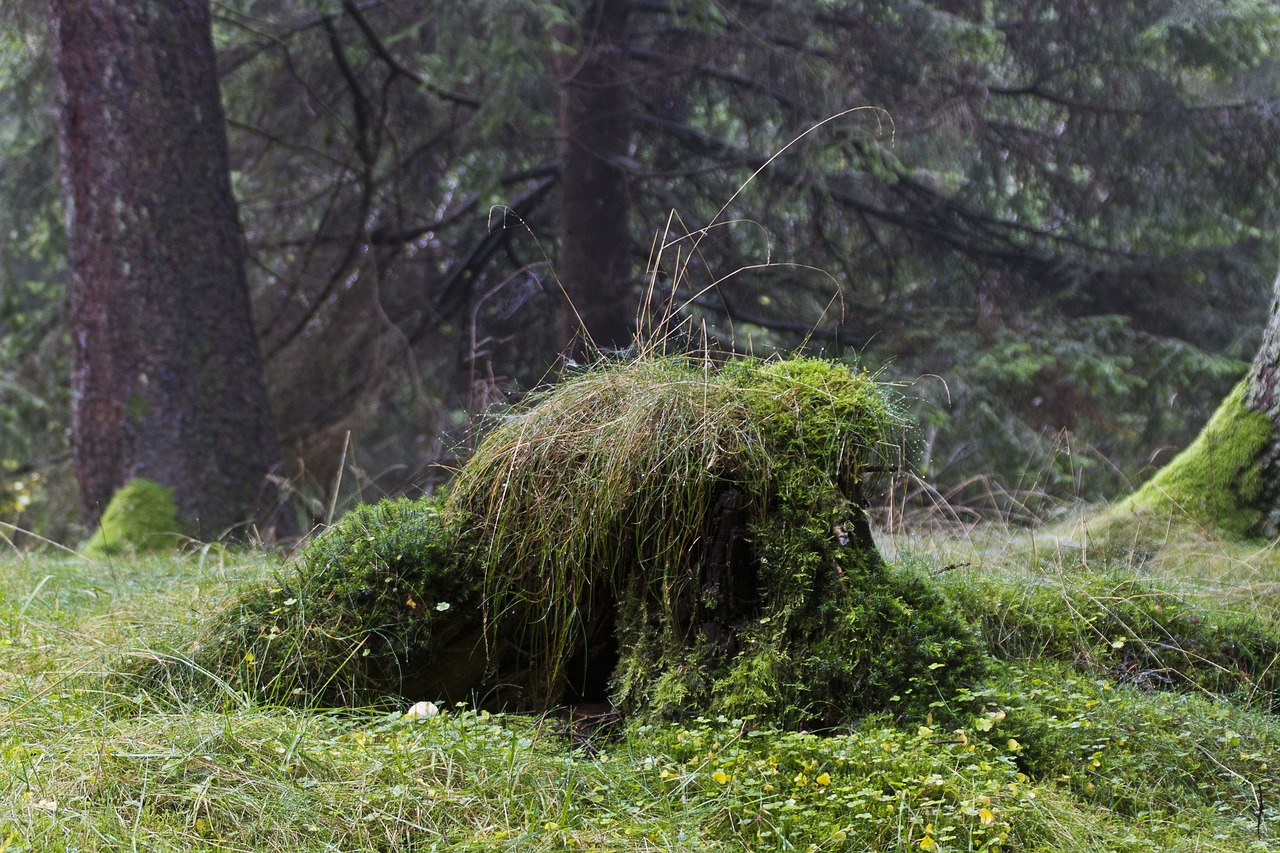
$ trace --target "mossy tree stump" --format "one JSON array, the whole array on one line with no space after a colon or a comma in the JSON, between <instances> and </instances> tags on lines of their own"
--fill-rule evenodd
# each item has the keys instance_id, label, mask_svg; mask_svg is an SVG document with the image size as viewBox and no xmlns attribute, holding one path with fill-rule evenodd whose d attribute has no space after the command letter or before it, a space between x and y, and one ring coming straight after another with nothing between
<instances>
[{"instance_id":1,"label":"mossy tree stump","mask_svg":"<svg viewBox=\"0 0 1280 853\"><path fill-rule=\"evenodd\" d=\"M1105 521L1115 521L1132 515L1160 530L1172 520L1184 519L1236 536L1256 535L1268 529L1267 494L1264 460L1273 438L1271 422L1265 414L1250 409L1246 403L1247 385L1242 382L1223 402L1195 440L1140 488L1115 506Z\"/></svg>"},{"instance_id":2,"label":"mossy tree stump","mask_svg":"<svg viewBox=\"0 0 1280 853\"><path fill-rule=\"evenodd\" d=\"M470 548L484 580L492 670L510 702L539 708L568 701L608 699L632 712L678 716L706 711L761 716L792 723L833 722L899 702L904 709L939 680L963 679L976 672L978 656L963 624L923 581L891 570L876 551L862 498L871 478L901 462L902 426L878 382L846 365L813 359L734 361L719 368L688 360L649 360L595 369L556 387L492 431L458 477L446 506L446 517Z\"/></svg>"}]
</instances>

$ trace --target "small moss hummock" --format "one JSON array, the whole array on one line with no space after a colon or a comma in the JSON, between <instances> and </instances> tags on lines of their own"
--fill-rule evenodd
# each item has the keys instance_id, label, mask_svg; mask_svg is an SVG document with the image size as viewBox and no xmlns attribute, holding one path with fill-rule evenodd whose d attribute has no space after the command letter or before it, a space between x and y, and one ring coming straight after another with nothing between
<instances>
[{"instance_id":1,"label":"small moss hummock","mask_svg":"<svg viewBox=\"0 0 1280 853\"><path fill-rule=\"evenodd\" d=\"M194 533L193 526L179 516L171 489L146 479L134 479L116 492L104 511L94 535L82 546L81 552L92 559L107 559L154 550L173 547L186 540Z\"/></svg>"},{"instance_id":2,"label":"small moss hummock","mask_svg":"<svg viewBox=\"0 0 1280 853\"><path fill-rule=\"evenodd\" d=\"M282 702L334 705L375 703L388 697L423 695L453 700L467 699L466 691L450 696L450 684L474 685L483 669L480 638L479 585L475 575L457 570L455 539L442 524L439 509L429 500L395 499L358 507L313 541L275 582L246 589L213 623L191 651L197 671L212 672L235 689Z\"/></svg>"}]
</instances>

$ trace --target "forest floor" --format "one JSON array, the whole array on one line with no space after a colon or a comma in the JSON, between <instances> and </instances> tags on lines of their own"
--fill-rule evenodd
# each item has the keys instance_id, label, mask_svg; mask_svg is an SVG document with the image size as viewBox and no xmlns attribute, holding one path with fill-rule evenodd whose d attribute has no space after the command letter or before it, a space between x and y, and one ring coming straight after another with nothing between
<instances>
[{"instance_id":1,"label":"forest floor","mask_svg":"<svg viewBox=\"0 0 1280 853\"><path fill-rule=\"evenodd\" d=\"M959 695L937 697L938 718L906 722L878 715L841 730L815 733L776 730L765 720L702 719L573 735L561 718L490 714L450 706L431 716L405 717L406 708L306 710L267 706L229 690L195 700L152 687L131 691L115 676L131 658L154 656L224 606L244 584L271 577L282 565L278 555L214 549L109 564L63 552L9 553L0 557L0 851L175 850L297 851L560 850L1013 851L1262 851L1280 846L1280 722L1275 715L1276 611L1280 603L1280 560L1269 543L1237 544L1187 530L1150 546L1093 551L1079 523L1031 532L998 527L955 528L881 540L885 555L925 570L961 602L991 655L988 675Z\"/></svg>"}]
</instances>

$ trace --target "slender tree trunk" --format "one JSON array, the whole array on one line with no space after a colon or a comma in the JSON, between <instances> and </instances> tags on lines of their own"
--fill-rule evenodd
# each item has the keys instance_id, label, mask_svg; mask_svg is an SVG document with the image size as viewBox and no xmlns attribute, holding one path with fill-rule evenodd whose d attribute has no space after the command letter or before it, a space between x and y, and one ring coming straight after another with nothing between
<instances>
[{"instance_id":1,"label":"slender tree trunk","mask_svg":"<svg viewBox=\"0 0 1280 853\"><path fill-rule=\"evenodd\" d=\"M559 276L572 307L566 309L562 338L566 343L580 331L597 347L622 347L631 343L636 308L630 286L631 249L629 231L630 202L625 164L631 140L629 95L625 77L625 52L630 5L628 0L591 0L581 14L581 48L558 65L561 87L561 167L559 205L561 244Z\"/></svg>"},{"instance_id":2,"label":"slender tree trunk","mask_svg":"<svg viewBox=\"0 0 1280 853\"><path fill-rule=\"evenodd\" d=\"M73 342L72 425L76 470L85 519L93 524L114 491L133 478L147 478L172 488L179 512L209 538L253 516L267 474L281 458L266 396L262 361L250 310L244 253L230 181L224 118L219 97L208 0L51 0L60 102L59 124L63 190L70 249L70 325Z\"/></svg>"}]
</instances>

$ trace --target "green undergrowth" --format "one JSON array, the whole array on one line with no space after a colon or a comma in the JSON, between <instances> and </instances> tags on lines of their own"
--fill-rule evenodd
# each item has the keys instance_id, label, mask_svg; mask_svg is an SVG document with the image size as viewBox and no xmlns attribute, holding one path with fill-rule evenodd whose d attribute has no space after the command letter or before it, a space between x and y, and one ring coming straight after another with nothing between
<instances>
[{"instance_id":1,"label":"green undergrowth","mask_svg":"<svg viewBox=\"0 0 1280 853\"><path fill-rule=\"evenodd\" d=\"M74 556L0 557L0 838L6 851L229 850L693 851L697 850L838 851L1240 851L1273 849L1280 826L1280 721L1237 689L1213 696L1201 690L1116 678L1114 668L1064 656L1006 652L969 686L932 697L932 714L912 721L887 709L815 735L776 725L767 714L746 718L712 715L671 722L637 720L613 730L569 732L561 717L487 713L441 702L439 715L405 719L406 702L395 708L291 708L263 701L249 685L207 679L216 701L156 680L120 679L114 668L125 657L154 660L171 641L233 607L243 588L274 588L292 568L265 554L206 551L116 563L110 572ZM1027 564L1010 549L993 556L984 570L997 578L1088 571L1070 562ZM911 572L936 575L948 596L977 581L978 565L943 572L941 559L903 556ZM1280 576L1263 561L1249 583Z\"/></svg>"},{"instance_id":2,"label":"green undergrowth","mask_svg":"<svg viewBox=\"0 0 1280 853\"><path fill-rule=\"evenodd\" d=\"M1275 715L1207 694L1152 690L1124 684L1061 663L1040 661L996 667L982 687L961 695L961 700L978 699L986 712L974 719L975 737L1009 750L1023 774L1039 783L1055 785L1077 799L1134 820L1176 821L1194 813L1228 815L1241 838L1264 836L1280 805L1280 730Z\"/></svg>"},{"instance_id":3,"label":"green undergrowth","mask_svg":"<svg viewBox=\"0 0 1280 853\"><path fill-rule=\"evenodd\" d=\"M1111 508L1031 530L976 526L960 536L902 537L893 544L897 561L930 571L978 631L989 656L1010 662L1051 661L1066 663L1095 676L1148 689L1226 696L1252 707L1280 710L1280 557L1274 542L1243 539L1209 531L1194 516L1174 516L1155 523L1135 521L1124 539L1095 535L1100 526L1110 531Z\"/></svg>"},{"instance_id":4,"label":"green undergrowth","mask_svg":"<svg viewBox=\"0 0 1280 853\"><path fill-rule=\"evenodd\" d=\"M1130 683L1146 688L1235 694L1248 704L1276 707L1280 678L1280 633L1273 622L1202 596L1186 596L1151 578L1107 566L1100 570L1077 567L1064 571L1011 577L974 571L969 577L951 579L948 585L976 625L990 654L1006 660L1047 660L1073 664L1119 683Z\"/></svg>"},{"instance_id":5,"label":"green undergrowth","mask_svg":"<svg viewBox=\"0 0 1280 853\"><path fill-rule=\"evenodd\" d=\"M0 831L13 851L149 849L631 851L759 850L906 851L1269 850L1273 821L1277 729L1273 719L1170 693L1149 693L1079 679L1064 669L1008 671L960 700L983 709L952 729L871 718L850 729L818 736L721 718L644 725L588 750L568 739L548 720L447 708L435 717L406 719L401 713L358 709L325 713L248 705L227 713L196 706L120 717L100 712L95 695L66 687L12 694L0 743Z\"/></svg>"},{"instance_id":6,"label":"green undergrowth","mask_svg":"<svg viewBox=\"0 0 1280 853\"><path fill-rule=\"evenodd\" d=\"M277 555L254 551L232 552L210 546L197 549L136 555L103 565L68 551L0 556L0 646L6 666L0 667L0 680L20 676L36 679L79 666L95 677L113 672L125 654L187 640L247 583L278 567Z\"/></svg>"}]
</instances>

